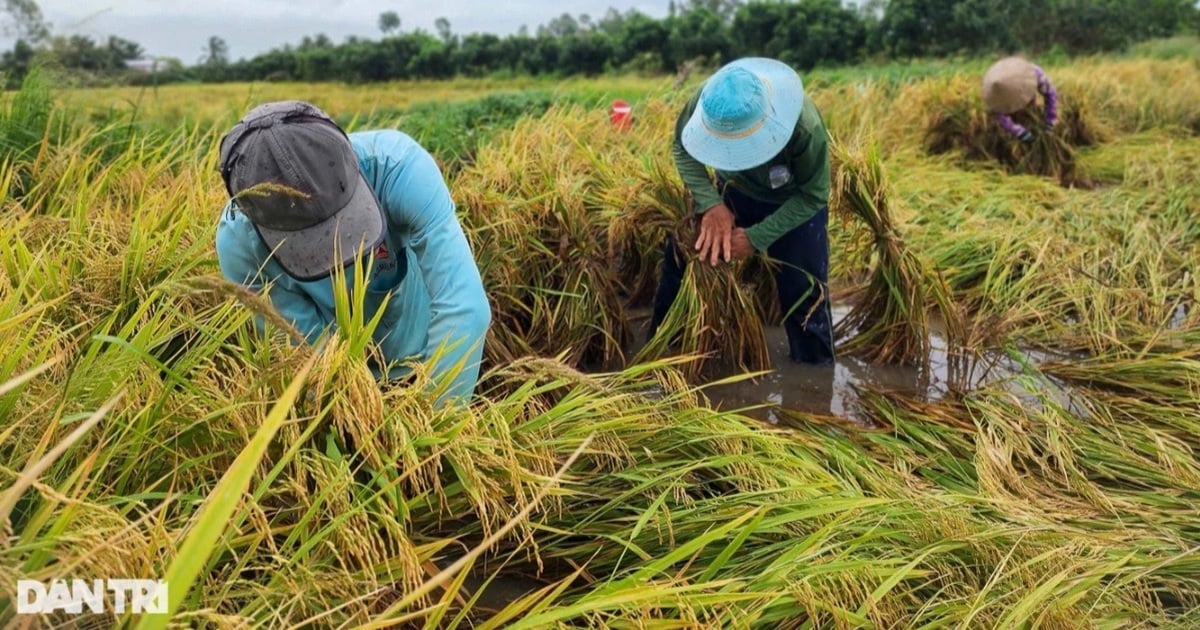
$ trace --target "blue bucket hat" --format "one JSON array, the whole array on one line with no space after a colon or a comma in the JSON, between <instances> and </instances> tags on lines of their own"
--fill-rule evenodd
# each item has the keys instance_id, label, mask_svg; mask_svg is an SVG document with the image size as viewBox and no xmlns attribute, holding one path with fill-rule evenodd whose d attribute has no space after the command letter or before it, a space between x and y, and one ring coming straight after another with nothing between
<instances>
[{"instance_id":1,"label":"blue bucket hat","mask_svg":"<svg viewBox=\"0 0 1200 630\"><path fill-rule=\"evenodd\" d=\"M738 171L749 169L765 163L782 150L791 137L803 109L804 93L802 82L797 73L787 64L768 58L743 58L725 65L710 77L703 86L696 109L682 131L681 140L684 149L698 161L721 170Z\"/></svg>"}]
</instances>

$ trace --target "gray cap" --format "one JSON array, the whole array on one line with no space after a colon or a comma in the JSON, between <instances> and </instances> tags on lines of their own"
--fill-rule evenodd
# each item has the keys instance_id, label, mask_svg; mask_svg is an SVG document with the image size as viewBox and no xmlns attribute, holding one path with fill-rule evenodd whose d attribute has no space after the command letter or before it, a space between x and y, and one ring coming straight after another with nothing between
<instances>
[{"instance_id":1,"label":"gray cap","mask_svg":"<svg viewBox=\"0 0 1200 630\"><path fill-rule=\"evenodd\" d=\"M254 107L220 141L220 169L227 188L237 207L251 220L264 243L287 273L300 280L315 280L329 275L336 267L351 264L361 251L368 253L384 240L386 224L381 207L362 174L357 157L345 132L324 111L304 101L279 101Z\"/></svg>"}]
</instances>

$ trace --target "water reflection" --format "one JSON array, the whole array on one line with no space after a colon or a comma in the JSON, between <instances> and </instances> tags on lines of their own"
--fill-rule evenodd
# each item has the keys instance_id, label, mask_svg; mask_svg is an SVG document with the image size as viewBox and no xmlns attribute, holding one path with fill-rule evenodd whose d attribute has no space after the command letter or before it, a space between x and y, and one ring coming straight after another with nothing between
<instances>
[{"instance_id":1,"label":"water reflection","mask_svg":"<svg viewBox=\"0 0 1200 630\"><path fill-rule=\"evenodd\" d=\"M839 357L833 366L817 366L792 363L788 357L788 345L784 329L780 327L766 330L774 371L755 380L747 380L706 388L706 394L720 409L743 409L746 414L774 423L779 421L777 410L781 408L808 415L833 416L866 424L867 418L860 404L861 392L870 389L925 399L936 399L946 394L946 363L944 348L928 369L895 365L872 365L853 357Z\"/></svg>"},{"instance_id":2,"label":"water reflection","mask_svg":"<svg viewBox=\"0 0 1200 630\"><path fill-rule=\"evenodd\" d=\"M999 349L979 349L949 348L946 338L935 324L931 333L929 359L925 365L872 364L851 356L840 356L832 367L792 363L788 356L789 348L784 327L769 327L765 330L773 371L756 379L746 379L706 387L703 391L717 409L733 410L773 423L781 422L781 413L837 418L862 426L871 426L870 415L863 405L864 392L873 391L934 403L949 396L959 396L989 386L1005 388L1031 404L1045 397L1069 409L1074 407L1069 390L1043 376L1031 379L1014 378L1026 372L1026 365L1037 365L1045 361L1069 358L1041 351L1025 349L1009 353ZM849 312L849 305L835 304L832 310L835 323Z\"/></svg>"},{"instance_id":3,"label":"water reflection","mask_svg":"<svg viewBox=\"0 0 1200 630\"><path fill-rule=\"evenodd\" d=\"M931 402L962 394L990 385L1010 385L1015 389L1024 389L1013 377L1025 372L1024 360L1035 364L1053 357L1034 351L1023 351L1014 358L999 350L950 349L944 336L935 329L931 335L931 351L927 365L911 366L888 364L871 364L851 356L840 356L833 367L820 367L793 363L789 360L786 333L782 327L771 327L766 332L774 371L757 379L709 387L705 391L715 406L724 409L739 409L748 415L774 423L778 423L781 409L811 416L832 416L861 425L870 425L869 415L862 404L863 392L875 391ZM840 320L849 309L845 304L833 308L835 321ZM1058 389L1050 383L1043 381L1043 386Z\"/></svg>"}]
</instances>

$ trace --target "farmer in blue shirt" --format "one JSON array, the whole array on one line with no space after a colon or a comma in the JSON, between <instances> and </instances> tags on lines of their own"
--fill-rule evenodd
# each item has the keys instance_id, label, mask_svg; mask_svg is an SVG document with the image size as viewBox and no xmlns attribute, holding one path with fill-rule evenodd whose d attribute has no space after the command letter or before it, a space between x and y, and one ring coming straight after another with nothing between
<instances>
[{"instance_id":1,"label":"farmer in blue shirt","mask_svg":"<svg viewBox=\"0 0 1200 630\"><path fill-rule=\"evenodd\" d=\"M220 142L220 171L232 200L222 213L215 239L221 272L228 279L266 295L276 310L313 343L335 323L333 279L344 277L347 285L354 283L354 264L361 259L367 283L365 321L383 312L373 338L388 366L373 366L378 377L397 378L406 375L402 360L434 360L434 378L447 375L452 379L444 398L467 399L475 389L490 312L481 278L440 171L430 154L407 135L394 129L346 134L330 117L314 105L299 101L280 101L254 107Z\"/></svg>"}]
</instances>

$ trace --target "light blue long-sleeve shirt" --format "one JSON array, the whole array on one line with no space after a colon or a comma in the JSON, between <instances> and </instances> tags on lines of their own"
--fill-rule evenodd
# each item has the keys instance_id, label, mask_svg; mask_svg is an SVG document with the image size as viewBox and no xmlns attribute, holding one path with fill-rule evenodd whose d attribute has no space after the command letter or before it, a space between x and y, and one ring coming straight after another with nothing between
<instances>
[{"instance_id":1,"label":"light blue long-sleeve shirt","mask_svg":"<svg viewBox=\"0 0 1200 630\"><path fill-rule=\"evenodd\" d=\"M366 180L371 185L387 217L388 233L383 247L374 251L363 320L374 318L382 304L384 311L373 338L387 362L437 359L432 369L435 378L455 374L445 396L460 399L471 396L477 382L484 341L491 315L480 274L455 213L455 207L442 175L432 156L408 135L391 129L348 134ZM221 214L216 236L216 251L223 276L260 293L264 290L273 307L313 343L336 322L332 277L306 282L290 277L273 258L246 215L228 206ZM394 365L388 376L395 379L407 373L404 367ZM346 282L353 282L353 269L347 269Z\"/></svg>"}]
</instances>

